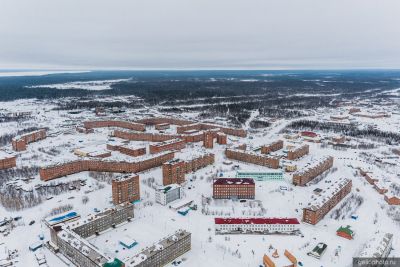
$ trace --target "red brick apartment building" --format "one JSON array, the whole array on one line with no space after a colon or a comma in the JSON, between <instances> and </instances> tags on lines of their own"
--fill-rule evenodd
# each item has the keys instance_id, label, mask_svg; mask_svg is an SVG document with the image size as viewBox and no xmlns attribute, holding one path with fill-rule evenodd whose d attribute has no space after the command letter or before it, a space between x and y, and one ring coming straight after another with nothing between
<instances>
[{"instance_id":1,"label":"red brick apartment building","mask_svg":"<svg viewBox=\"0 0 400 267\"><path fill-rule=\"evenodd\" d=\"M123 139L127 140L138 141L160 142L161 142L173 139L180 138L180 135L159 134L157 133L150 133L134 132L130 131L114 130L113 132L113 136Z\"/></svg>"},{"instance_id":2,"label":"red brick apartment building","mask_svg":"<svg viewBox=\"0 0 400 267\"><path fill-rule=\"evenodd\" d=\"M213 185L213 198L218 199L255 199L255 184L253 179L249 178L241 178L243 179L235 178L219 178L214 180Z\"/></svg>"},{"instance_id":3,"label":"red brick apartment building","mask_svg":"<svg viewBox=\"0 0 400 267\"><path fill-rule=\"evenodd\" d=\"M302 145L302 146L291 149L288 150L287 155L287 159L292 160L294 160L304 156L305 155L309 154L309 145L306 144Z\"/></svg>"},{"instance_id":4,"label":"red brick apartment building","mask_svg":"<svg viewBox=\"0 0 400 267\"><path fill-rule=\"evenodd\" d=\"M331 184L317 195L313 195L311 201L307 207L303 209L303 221L307 223L315 225L321 220L322 220L327 213L331 210L345 197L351 192L352 185L352 181L350 179L342 178Z\"/></svg>"},{"instance_id":5,"label":"red brick apartment building","mask_svg":"<svg viewBox=\"0 0 400 267\"><path fill-rule=\"evenodd\" d=\"M107 144L107 148L108 150L117 151L121 153L129 156L136 157L141 156L146 154L146 147L132 147L128 145L116 144Z\"/></svg>"},{"instance_id":6,"label":"red brick apartment building","mask_svg":"<svg viewBox=\"0 0 400 267\"><path fill-rule=\"evenodd\" d=\"M171 139L173 140L169 140L162 142L154 144L150 144L149 146L149 150L150 154L154 154L159 153L164 151L173 150L180 150L186 147L186 143L184 140L180 139Z\"/></svg>"},{"instance_id":7,"label":"red brick apartment building","mask_svg":"<svg viewBox=\"0 0 400 267\"><path fill-rule=\"evenodd\" d=\"M202 135L204 135L203 146L206 148L212 149L213 147L214 137L214 133L212 132L207 131Z\"/></svg>"},{"instance_id":8,"label":"red brick apartment building","mask_svg":"<svg viewBox=\"0 0 400 267\"><path fill-rule=\"evenodd\" d=\"M400 197L391 195L385 194L384 199L389 205L400 205Z\"/></svg>"},{"instance_id":9,"label":"red brick apartment building","mask_svg":"<svg viewBox=\"0 0 400 267\"><path fill-rule=\"evenodd\" d=\"M261 146L261 153L265 154L269 154L269 153L277 151L281 149L283 149L284 142L282 140L278 140L273 142L272 143Z\"/></svg>"},{"instance_id":10,"label":"red brick apartment building","mask_svg":"<svg viewBox=\"0 0 400 267\"><path fill-rule=\"evenodd\" d=\"M245 162L263 166L266 166L271 168L276 169L279 167L279 158L271 157L267 156L263 154L258 154L254 152L236 149L228 149L228 147L225 151L225 154L227 158Z\"/></svg>"},{"instance_id":11,"label":"red brick apartment building","mask_svg":"<svg viewBox=\"0 0 400 267\"><path fill-rule=\"evenodd\" d=\"M197 170L205 167L214 163L215 161L215 155L211 153L207 153L198 157L188 160L175 159L170 161L163 164L163 185L176 184L180 184L185 182L185 174L197 171Z\"/></svg>"},{"instance_id":12,"label":"red brick apartment building","mask_svg":"<svg viewBox=\"0 0 400 267\"><path fill-rule=\"evenodd\" d=\"M227 135L224 133L221 132L217 133L217 143L221 145L226 145L227 143Z\"/></svg>"},{"instance_id":13,"label":"red brick apartment building","mask_svg":"<svg viewBox=\"0 0 400 267\"><path fill-rule=\"evenodd\" d=\"M22 136L17 136L12 139L12 146L14 151L22 151L26 150L26 148L27 144L41 140L46 138L46 129L42 129L35 131L26 134L20 135Z\"/></svg>"},{"instance_id":14,"label":"red brick apartment building","mask_svg":"<svg viewBox=\"0 0 400 267\"><path fill-rule=\"evenodd\" d=\"M333 166L333 162L334 158L330 156L326 157L324 157L312 162L308 164L304 170L298 171L293 174L292 181L294 185L304 186L305 185L319 175L328 170Z\"/></svg>"},{"instance_id":15,"label":"red brick apartment building","mask_svg":"<svg viewBox=\"0 0 400 267\"><path fill-rule=\"evenodd\" d=\"M185 182L185 175L186 171L185 165L186 165L184 161L179 159L174 159L170 161L163 164L162 168L163 178L163 185L176 184L181 184Z\"/></svg>"},{"instance_id":16,"label":"red brick apartment building","mask_svg":"<svg viewBox=\"0 0 400 267\"><path fill-rule=\"evenodd\" d=\"M41 180L47 181L68 175L85 171L111 172L124 173L137 173L149 169L160 166L164 163L174 158L174 152L166 152L149 158L141 159L134 161L120 161L98 160L77 160L61 164L54 165L40 168L39 172Z\"/></svg>"},{"instance_id":17,"label":"red brick apartment building","mask_svg":"<svg viewBox=\"0 0 400 267\"><path fill-rule=\"evenodd\" d=\"M156 130L165 130L170 128L170 124L168 123L159 123L161 124L156 124L155 127Z\"/></svg>"},{"instance_id":18,"label":"red brick apartment building","mask_svg":"<svg viewBox=\"0 0 400 267\"><path fill-rule=\"evenodd\" d=\"M0 151L0 170L7 169L11 168L16 167L16 156L2 151Z\"/></svg>"},{"instance_id":19,"label":"red brick apartment building","mask_svg":"<svg viewBox=\"0 0 400 267\"><path fill-rule=\"evenodd\" d=\"M192 130L190 130L185 132L181 135L181 138L186 141L185 142L189 143L192 142L199 142L204 140L204 135L202 131Z\"/></svg>"},{"instance_id":20,"label":"red brick apartment building","mask_svg":"<svg viewBox=\"0 0 400 267\"><path fill-rule=\"evenodd\" d=\"M116 177L112 180L112 197L114 205L118 205L127 202L131 202L136 201L140 199L140 195L139 176L135 174L129 175L123 175Z\"/></svg>"},{"instance_id":21,"label":"red brick apartment building","mask_svg":"<svg viewBox=\"0 0 400 267\"><path fill-rule=\"evenodd\" d=\"M95 121L87 121L83 122L84 127L87 128L95 128L112 127L116 127L125 128L130 130L141 131L145 131L146 127L145 124L138 123L126 121L114 120L97 120Z\"/></svg>"}]
</instances>

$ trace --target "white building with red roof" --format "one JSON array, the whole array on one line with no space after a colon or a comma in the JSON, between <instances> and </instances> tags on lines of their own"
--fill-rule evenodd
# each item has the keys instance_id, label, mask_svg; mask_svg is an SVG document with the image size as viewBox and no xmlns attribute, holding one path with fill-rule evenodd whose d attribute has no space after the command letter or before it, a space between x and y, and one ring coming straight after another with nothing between
<instances>
[{"instance_id":1,"label":"white building with red roof","mask_svg":"<svg viewBox=\"0 0 400 267\"><path fill-rule=\"evenodd\" d=\"M215 228L216 234L278 234L295 234L299 232L299 228L300 222L295 218L215 218Z\"/></svg>"}]
</instances>

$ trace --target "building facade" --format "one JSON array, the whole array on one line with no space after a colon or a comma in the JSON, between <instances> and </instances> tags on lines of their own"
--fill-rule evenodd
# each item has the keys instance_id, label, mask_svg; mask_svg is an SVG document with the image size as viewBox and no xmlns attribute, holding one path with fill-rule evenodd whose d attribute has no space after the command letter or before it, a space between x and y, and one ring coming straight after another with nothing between
<instances>
[{"instance_id":1,"label":"building facade","mask_svg":"<svg viewBox=\"0 0 400 267\"><path fill-rule=\"evenodd\" d=\"M186 147L186 142L182 139L171 139L173 140L169 140L162 142L154 144L150 144L149 146L149 150L150 154L154 154L159 153L164 151L175 150L180 150Z\"/></svg>"},{"instance_id":2,"label":"building facade","mask_svg":"<svg viewBox=\"0 0 400 267\"><path fill-rule=\"evenodd\" d=\"M298 233L300 224L296 218L215 218L215 230L216 234L278 234L293 234Z\"/></svg>"},{"instance_id":3,"label":"building facade","mask_svg":"<svg viewBox=\"0 0 400 267\"><path fill-rule=\"evenodd\" d=\"M203 133L204 137L203 140L204 138L203 142L203 146L206 148L212 149L213 147L214 138L214 134L212 132L208 131L207 131Z\"/></svg>"},{"instance_id":4,"label":"building facade","mask_svg":"<svg viewBox=\"0 0 400 267\"><path fill-rule=\"evenodd\" d=\"M214 179L213 186L213 198L218 199L255 199L255 184L253 179L247 178L240 179L234 178L220 178Z\"/></svg>"},{"instance_id":5,"label":"building facade","mask_svg":"<svg viewBox=\"0 0 400 267\"><path fill-rule=\"evenodd\" d=\"M271 143L261 146L261 153L265 154L269 154L269 153L277 151L281 149L283 149L284 142L282 140L278 140Z\"/></svg>"},{"instance_id":6,"label":"building facade","mask_svg":"<svg viewBox=\"0 0 400 267\"><path fill-rule=\"evenodd\" d=\"M303 208L303 221L307 223L315 225L321 220L322 220L327 213L331 210L345 197L351 192L352 185L352 181L350 179L342 178L332 183L326 188L322 190L320 194L312 197L311 201L307 207Z\"/></svg>"},{"instance_id":7,"label":"building facade","mask_svg":"<svg viewBox=\"0 0 400 267\"><path fill-rule=\"evenodd\" d=\"M7 169L11 168L16 167L16 156L6 152L0 151L0 170Z\"/></svg>"},{"instance_id":8,"label":"building facade","mask_svg":"<svg viewBox=\"0 0 400 267\"><path fill-rule=\"evenodd\" d=\"M127 202L131 202L135 201L140 200L140 190L139 175L133 174L128 175L122 175L115 177L112 181L112 197L114 205L116 205Z\"/></svg>"},{"instance_id":9,"label":"building facade","mask_svg":"<svg viewBox=\"0 0 400 267\"><path fill-rule=\"evenodd\" d=\"M297 147L288 149L287 154L287 159L292 160L294 160L304 156L308 154L309 154L309 145L305 144L304 145Z\"/></svg>"},{"instance_id":10,"label":"building facade","mask_svg":"<svg viewBox=\"0 0 400 267\"><path fill-rule=\"evenodd\" d=\"M136 157L141 156L146 154L146 147L144 146L132 146L120 144L116 144L110 143L108 144L107 145L107 149L114 151L117 151L121 153L132 157Z\"/></svg>"},{"instance_id":11,"label":"building facade","mask_svg":"<svg viewBox=\"0 0 400 267\"><path fill-rule=\"evenodd\" d=\"M279 158L275 157L270 157L263 154L258 154L254 152L250 151L243 150L237 149L228 149L228 147L225 151L225 154L227 158L245 162L263 166L266 166L270 168L277 169L279 166Z\"/></svg>"},{"instance_id":12,"label":"building facade","mask_svg":"<svg viewBox=\"0 0 400 267\"><path fill-rule=\"evenodd\" d=\"M221 145L226 145L227 143L227 135L224 133L221 132L217 133L217 143Z\"/></svg>"},{"instance_id":13,"label":"building facade","mask_svg":"<svg viewBox=\"0 0 400 267\"><path fill-rule=\"evenodd\" d=\"M41 129L36 131L35 131L18 136L14 137L12 140L12 146L14 151L24 151L29 143L35 142L46 138L47 134L45 129Z\"/></svg>"},{"instance_id":14,"label":"building facade","mask_svg":"<svg viewBox=\"0 0 400 267\"><path fill-rule=\"evenodd\" d=\"M136 159L131 161L120 161L102 160L98 159L94 160L87 160L85 159L72 161L64 163L52 165L45 167L40 168L39 172L41 180L46 181L54 179L68 175L85 171L111 172L124 173L135 173L150 169L156 167L161 166L163 163L173 159L175 154L172 152L165 152L154 156Z\"/></svg>"},{"instance_id":15,"label":"building facade","mask_svg":"<svg viewBox=\"0 0 400 267\"><path fill-rule=\"evenodd\" d=\"M183 159L175 159L163 164L162 174L163 172L163 185L176 184L181 184L185 182L185 174L197 171L197 170L205 167L214 163L215 159L215 155L211 153L206 153L199 156L196 156L191 159L181 160Z\"/></svg>"},{"instance_id":16,"label":"building facade","mask_svg":"<svg viewBox=\"0 0 400 267\"><path fill-rule=\"evenodd\" d=\"M180 185L176 184L171 184L169 185L160 187L155 189L155 199L157 203L159 203L164 206L175 200L180 199L181 199L182 195L182 189Z\"/></svg>"}]
</instances>

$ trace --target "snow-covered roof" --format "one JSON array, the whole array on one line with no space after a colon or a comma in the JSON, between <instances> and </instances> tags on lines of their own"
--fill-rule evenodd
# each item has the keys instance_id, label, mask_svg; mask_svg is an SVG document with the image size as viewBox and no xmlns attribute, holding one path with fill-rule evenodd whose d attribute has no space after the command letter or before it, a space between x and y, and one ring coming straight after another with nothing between
<instances>
[{"instance_id":1,"label":"snow-covered roof","mask_svg":"<svg viewBox=\"0 0 400 267\"><path fill-rule=\"evenodd\" d=\"M351 182L351 180L346 178L339 178L338 180L334 181L325 188L322 188L322 191L317 195L312 195L312 198L307 208L308 209L313 210L317 210L320 208L327 202L338 192L343 188L349 183Z\"/></svg>"}]
</instances>

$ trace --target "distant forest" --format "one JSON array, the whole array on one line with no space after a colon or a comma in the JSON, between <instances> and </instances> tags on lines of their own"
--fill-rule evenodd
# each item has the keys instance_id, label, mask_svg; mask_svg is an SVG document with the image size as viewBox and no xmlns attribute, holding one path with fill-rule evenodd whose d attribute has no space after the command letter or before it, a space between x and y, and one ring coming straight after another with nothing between
<instances>
[{"instance_id":1,"label":"distant forest","mask_svg":"<svg viewBox=\"0 0 400 267\"><path fill-rule=\"evenodd\" d=\"M193 101L201 103L210 101L219 102L218 97L253 96L262 95L264 99L284 97L290 95L309 94L328 95L339 94L344 98L361 97L372 93L368 90L383 91L400 87L400 71L268 71L171 71L167 72L151 71L96 71L85 73L57 74L38 76L12 77L0 77L0 101L6 101L24 98L51 99L65 97L89 97L94 98L98 96L136 95L142 98L149 104L175 104L176 100ZM57 90L50 88L27 88L27 86L83 81L119 79L125 79L131 77L131 82L121 82L113 85L111 90L97 91L80 90L74 89ZM200 98L207 98L205 101ZM381 97L385 97L385 93Z\"/></svg>"}]
</instances>

